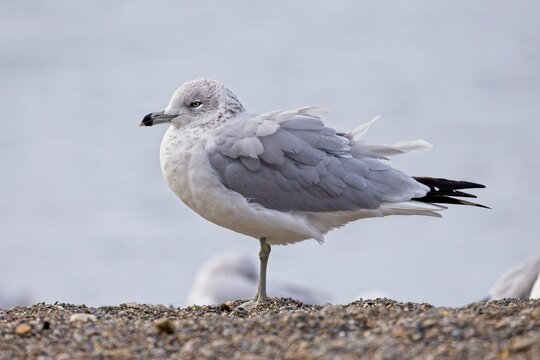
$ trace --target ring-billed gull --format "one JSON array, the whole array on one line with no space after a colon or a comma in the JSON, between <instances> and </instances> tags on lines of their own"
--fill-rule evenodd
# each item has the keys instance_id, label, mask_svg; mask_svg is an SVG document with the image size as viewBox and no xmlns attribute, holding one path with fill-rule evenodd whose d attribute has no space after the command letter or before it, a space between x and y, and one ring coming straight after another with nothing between
<instances>
[{"instance_id":1,"label":"ring-billed gull","mask_svg":"<svg viewBox=\"0 0 540 360\"><path fill-rule=\"evenodd\" d=\"M247 254L232 252L217 254L203 263L197 272L187 298L187 305L213 305L222 303L233 300L246 298L252 296L253 289L257 286L258 277L256 265ZM269 287L268 292L274 296L292 298L307 304L323 304L331 302L330 296L314 289L310 289L292 284L283 283L279 283Z\"/></svg>"},{"instance_id":2,"label":"ring-billed gull","mask_svg":"<svg viewBox=\"0 0 540 360\"><path fill-rule=\"evenodd\" d=\"M515 265L503 273L500 277L490 289L488 299L491 300L497 300L507 298L512 298L533 299L540 298L540 255L535 255Z\"/></svg>"},{"instance_id":3,"label":"ring-billed gull","mask_svg":"<svg viewBox=\"0 0 540 360\"><path fill-rule=\"evenodd\" d=\"M324 234L357 219L393 215L416 215L439 216L438 211L446 208L437 203L483 206L454 197L475 197L458 190L485 186L469 182L430 178L413 178L393 168L385 161L388 156L431 147L430 143L420 140L389 145L368 142L361 139L373 121L363 125L347 133L337 133L322 122L328 111L317 107L305 107L288 111L272 111L261 115L247 112L236 96L225 85L213 80L201 78L184 83L173 95L165 110L146 115L140 125L147 126L165 123L170 125L161 143L160 160L163 174L168 184L184 203L207 220L240 233L260 239L260 276L255 300L258 304L266 300L266 270L271 245L289 244L308 239L323 241Z\"/></svg>"}]
</instances>

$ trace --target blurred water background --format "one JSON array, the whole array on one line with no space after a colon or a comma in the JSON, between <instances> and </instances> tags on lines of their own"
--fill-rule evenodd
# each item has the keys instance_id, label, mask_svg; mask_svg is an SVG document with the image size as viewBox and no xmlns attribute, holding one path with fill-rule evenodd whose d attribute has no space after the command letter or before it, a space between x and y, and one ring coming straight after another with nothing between
<instances>
[{"instance_id":1,"label":"blurred water background","mask_svg":"<svg viewBox=\"0 0 540 360\"><path fill-rule=\"evenodd\" d=\"M272 249L268 278L301 284L330 293L337 302L348 302L368 289L379 289L394 299L456 306L480 299L503 270L540 249L538 236L540 124L540 3L536 1L332 1L219 2L157 1L4 1L0 2L0 279L0 296L11 297L24 293L33 301L84 303L90 305L113 304L130 301L182 305L198 266L213 254L230 250L251 253L256 261L259 242L206 222L180 202L168 188L160 172L158 150L165 127L138 128L142 115L163 109L173 91L184 82L198 76L212 77L227 84L250 111L258 112L312 105L326 106L333 112L328 123L339 129L351 128L381 113L382 118L372 129L367 138L390 142L423 138L435 144L432 150L394 158L394 165L410 174L477 181L489 187L476 193L492 210L454 207L444 212L444 218L396 217L358 221L329 234L324 246L312 241Z\"/></svg>"}]
</instances>

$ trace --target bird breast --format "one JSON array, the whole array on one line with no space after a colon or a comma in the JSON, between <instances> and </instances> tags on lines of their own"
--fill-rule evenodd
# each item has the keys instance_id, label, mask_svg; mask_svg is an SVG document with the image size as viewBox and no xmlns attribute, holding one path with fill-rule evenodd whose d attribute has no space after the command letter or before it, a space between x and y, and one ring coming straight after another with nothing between
<instances>
[{"instance_id":1,"label":"bird breast","mask_svg":"<svg viewBox=\"0 0 540 360\"><path fill-rule=\"evenodd\" d=\"M299 216L289 212L283 212L267 209L257 204L251 203L241 195L226 188L221 181L220 177L211 166L205 146L210 139L202 129L186 128L171 126L164 136L160 151L160 160L163 174L169 186L182 201L202 217L216 224L240 233L257 238L266 237L270 243L290 243L310 238L322 238L322 235L307 222L304 216Z\"/></svg>"}]
</instances>

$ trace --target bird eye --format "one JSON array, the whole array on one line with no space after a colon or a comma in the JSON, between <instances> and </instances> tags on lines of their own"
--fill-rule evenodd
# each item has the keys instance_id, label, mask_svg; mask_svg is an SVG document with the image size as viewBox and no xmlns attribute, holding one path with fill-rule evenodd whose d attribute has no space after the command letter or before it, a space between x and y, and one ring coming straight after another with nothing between
<instances>
[{"instance_id":1,"label":"bird eye","mask_svg":"<svg viewBox=\"0 0 540 360\"><path fill-rule=\"evenodd\" d=\"M201 106L202 104L202 102L198 101L194 101L190 103L190 106L193 108L197 108Z\"/></svg>"}]
</instances>

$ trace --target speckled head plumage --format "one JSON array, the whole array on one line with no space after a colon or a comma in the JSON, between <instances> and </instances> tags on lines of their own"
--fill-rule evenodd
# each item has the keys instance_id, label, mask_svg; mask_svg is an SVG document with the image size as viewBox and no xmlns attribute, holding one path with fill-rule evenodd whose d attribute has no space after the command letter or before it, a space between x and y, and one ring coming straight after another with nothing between
<instances>
[{"instance_id":1,"label":"speckled head plumage","mask_svg":"<svg viewBox=\"0 0 540 360\"><path fill-rule=\"evenodd\" d=\"M226 86L219 82L211 79L203 78L198 78L185 83L176 90L164 111L153 113L146 115L140 126L150 126L162 123L169 122L177 126L183 126L190 123L194 123L203 124L211 122L218 121L231 117L238 113L246 111L236 96Z\"/></svg>"}]
</instances>

